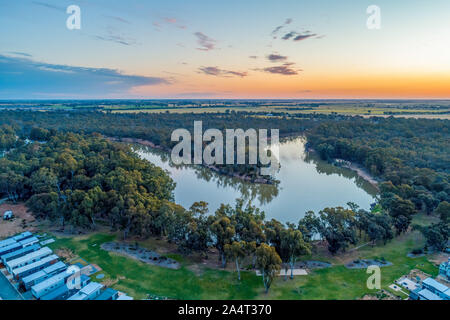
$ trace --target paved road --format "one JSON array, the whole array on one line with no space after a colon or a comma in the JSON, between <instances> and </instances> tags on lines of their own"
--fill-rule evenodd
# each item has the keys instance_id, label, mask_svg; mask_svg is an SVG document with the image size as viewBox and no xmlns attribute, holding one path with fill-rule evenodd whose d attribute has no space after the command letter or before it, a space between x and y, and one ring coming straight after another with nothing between
<instances>
[{"instance_id":1,"label":"paved road","mask_svg":"<svg viewBox=\"0 0 450 320\"><path fill-rule=\"evenodd\" d=\"M4 275L1 271L0 273L0 297L4 300L23 300L22 296L21 296Z\"/></svg>"}]
</instances>

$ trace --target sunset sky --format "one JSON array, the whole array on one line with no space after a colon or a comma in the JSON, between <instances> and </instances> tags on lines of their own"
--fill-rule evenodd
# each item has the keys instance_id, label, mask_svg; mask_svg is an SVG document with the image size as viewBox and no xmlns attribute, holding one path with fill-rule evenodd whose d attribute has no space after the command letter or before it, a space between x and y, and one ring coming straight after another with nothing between
<instances>
[{"instance_id":1,"label":"sunset sky","mask_svg":"<svg viewBox=\"0 0 450 320\"><path fill-rule=\"evenodd\" d=\"M141 0L69 0L0 0L0 99L175 98L398 98L450 98L450 0L340 0L318 0L314 1L288 0L182 0L147 1ZM81 8L81 30L68 30L66 8L73 3ZM366 25L368 15L365 11L370 4L381 7L381 30L369 30Z\"/></svg>"}]
</instances>

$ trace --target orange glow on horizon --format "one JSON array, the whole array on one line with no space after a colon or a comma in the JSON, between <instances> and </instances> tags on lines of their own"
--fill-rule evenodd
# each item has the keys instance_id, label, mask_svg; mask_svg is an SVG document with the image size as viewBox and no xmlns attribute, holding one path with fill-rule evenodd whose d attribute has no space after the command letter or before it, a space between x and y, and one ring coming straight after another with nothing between
<instances>
[{"instance_id":1,"label":"orange glow on horizon","mask_svg":"<svg viewBox=\"0 0 450 320\"><path fill-rule=\"evenodd\" d=\"M170 85L139 87L133 88L133 94L153 96L153 95L173 97L193 95L204 96L208 98L311 98L345 98L366 99L374 98L423 99L450 99L450 75L443 74L401 75L380 74L376 75L353 75L341 76L332 74L322 77L318 75L311 76L300 74L296 76L270 75L260 73L241 78L230 78L196 75L188 81L175 82Z\"/></svg>"}]
</instances>

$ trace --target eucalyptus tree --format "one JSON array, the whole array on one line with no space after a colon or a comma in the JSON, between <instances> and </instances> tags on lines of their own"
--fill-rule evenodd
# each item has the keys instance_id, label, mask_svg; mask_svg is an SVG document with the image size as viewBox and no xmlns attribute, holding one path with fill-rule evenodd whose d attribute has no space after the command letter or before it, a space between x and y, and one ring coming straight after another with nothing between
<instances>
[{"instance_id":1,"label":"eucalyptus tree","mask_svg":"<svg viewBox=\"0 0 450 320\"><path fill-rule=\"evenodd\" d=\"M224 245L224 249L225 253L228 258L234 260L236 266L236 270L238 274L238 279L240 282L241 278L241 272L240 274L242 260L247 256L248 252L248 246L246 242L244 241L239 241L241 242L234 241L233 243Z\"/></svg>"},{"instance_id":2,"label":"eucalyptus tree","mask_svg":"<svg viewBox=\"0 0 450 320\"><path fill-rule=\"evenodd\" d=\"M350 244L356 244L357 240L355 226L355 219L354 217L355 213L351 210L340 207L335 208L326 208L320 211L319 214L320 219L319 232L328 242L328 248L331 253L335 254L340 250L345 251Z\"/></svg>"},{"instance_id":3,"label":"eucalyptus tree","mask_svg":"<svg viewBox=\"0 0 450 320\"><path fill-rule=\"evenodd\" d=\"M214 245L219 252L219 258L221 259L222 267L224 268L226 267L227 259L225 252L225 245L232 243L236 236L235 223L232 215L233 209L228 205L222 204L220 208L216 210L215 215L209 217L210 228L213 238Z\"/></svg>"},{"instance_id":4,"label":"eucalyptus tree","mask_svg":"<svg viewBox=\"0 0 450 320\"><path fill-rule=\"evenodd\" d=\"M282 261L275 248L264 243L263 243L256 249L257 263L257 268L260 270L266 294L268 292L272 283L274 279L278 274L280 270Z\"/></svg>"},{"instance_id":5,"label":"eucalyptus tree","mask_svg":"<svg viewBox=\"0 0 450 320\"><path fill-rule=\"evenodd\" d=\"M281 236L281 242L280 255L284 263L289 263L291 271L290 279L294 278L293 272L297 258L302 255L311 254L311 248L310 244L305 241L301 232L291 226L283 230ZM285 275L285 280L287 277L287 272Z\"/></svg>"}]
</instances>

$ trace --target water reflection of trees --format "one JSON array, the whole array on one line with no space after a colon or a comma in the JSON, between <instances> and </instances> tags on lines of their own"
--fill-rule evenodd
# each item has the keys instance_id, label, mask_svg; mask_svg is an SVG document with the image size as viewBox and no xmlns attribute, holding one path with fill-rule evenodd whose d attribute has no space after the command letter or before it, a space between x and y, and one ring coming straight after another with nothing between
<instances>
[{"instance_id":1,"label":"water reflection of trees","mask_svg":"<svg viewBox=\"0 0 450 320\"><path fill-rule=\"evenodd\" d=\"M338 174L338 175L351 180L354 180L357 186L365 191L372 196L376 196L377 192L376 188L367 181L358 175L358 173L348 168L345 168L334 165L323 160L314 152L307 152L305 156L305 162L314 164L318 173L323 174L329 175Z\"/></svg>"},{"instance_id":2,"label":"water reflection of trees","mask_svg":"<svg viewBox=\"0 0 450 320\"><path fill-rule=\"evenodd\" d=\"M196 165L174 164L171 159L170 154L164 151L141 145L133 145L133 150L149 153L159 156L163 163L167 163L170 167L178 169L188 169L193 170L197 178L209 182L215 182L218 188L231 188L239 193L241 198L248 203L257 199L262 206L269 203L279 195L279 184L261 184L248 182L236 177L232 177L220 174L211 169Z\"/></svg>"},{"instance_id":3,"label":"water reflection of trees","mask_svg":"<svg viewBox=\"0 0 450 320\"><path fill-rule=\"evenodd\" d=\"M138 145L133 145L134 150L148 153L159 156L162 162L173 168L180 169L186 169L193 170L197 178L207 182L215 182L217 188L231 188L240 194L240 197L247 202L253 202L257 199L261 205L268 204L279 195L280 188L278 183L273 185L252 183L241 179L220 174L211 169L196 165L176 165L171 160L170 153L146 146ZM336 166L320 159L320 158L315 152L305 152L302 157L305 162L310 164L314 164L318 173L329 175L337 174L348 179L354 180L356 185L372 196L377 196L377 189L367 181L361 177L354 171L350 169ZM289 141L296 139L285 139Z\"/></svg>"},{"instance_id":4,"label":"water reflection of trees","mask_svg":"<svg viewBox=\"0 0 450 320\"><path fill-rule=\"evenodd\" d=\"M193 168L198 178L210 182L215 182L218 188L232 188L241 194L241 198L248 202L252 202L256 199L263 205L269 203L279 195L279 186L276 184L261 184L248 182L238 178L221 175L207 168L197 166Z\"/></svg>"}]
</instances>

